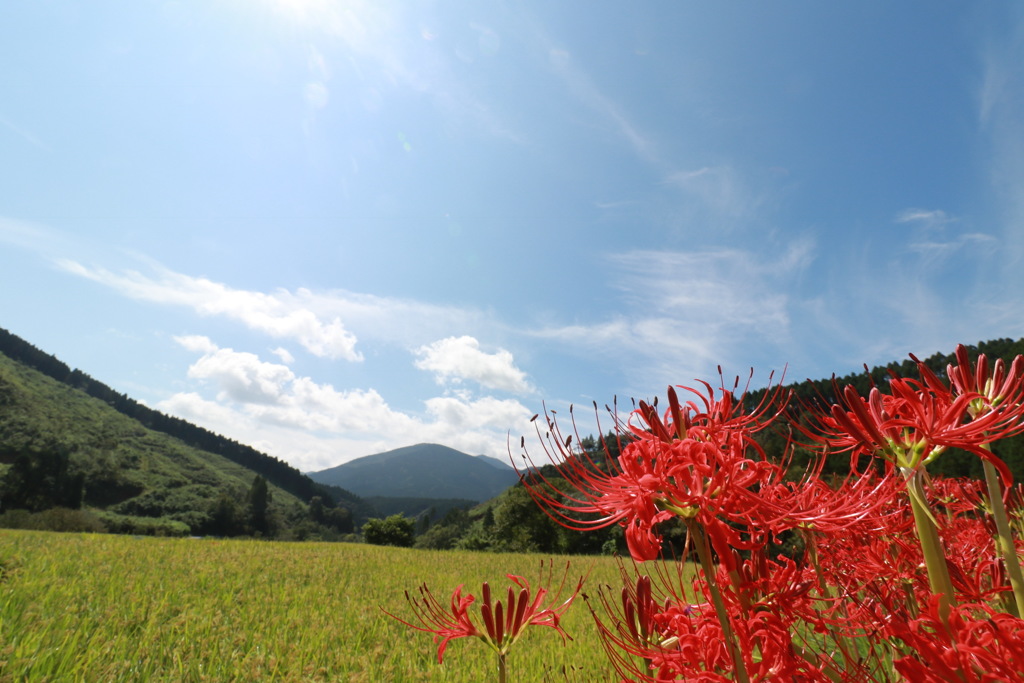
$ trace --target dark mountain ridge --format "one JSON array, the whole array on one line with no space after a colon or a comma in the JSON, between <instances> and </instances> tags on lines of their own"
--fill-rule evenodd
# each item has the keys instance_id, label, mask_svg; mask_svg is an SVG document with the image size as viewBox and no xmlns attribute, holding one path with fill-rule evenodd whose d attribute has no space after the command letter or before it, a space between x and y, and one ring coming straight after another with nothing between
<instances>
[{"instance_id":1,"label":"dark mountain ridge","mask_svg":"<svg viewBox=\"0 0 1024 683\"><path fill-rule=\"evenodd\" d=\"M497 459L470 455L442 445L422 443L359 458L335 467L308 474L313 480L322 484L341 487L363 497L411 497L449 499L465 499L479 502L490 499L517 483L518 477L510 465L503 468Z\"/></svg>"}]
</instances>

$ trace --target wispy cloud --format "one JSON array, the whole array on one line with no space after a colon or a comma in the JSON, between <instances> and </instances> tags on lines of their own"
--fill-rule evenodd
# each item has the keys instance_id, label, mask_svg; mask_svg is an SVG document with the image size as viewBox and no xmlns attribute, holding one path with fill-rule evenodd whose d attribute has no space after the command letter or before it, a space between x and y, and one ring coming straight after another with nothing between
<instances>
[{"instance_id":1,"label":"wispy cloud","mask_svg":"<svg viewBox=\"0 0 1024 683\"><path fill-rule=\"evenodd\" d=\"M7 129L19 137L24 141L41 150L49 152L51 150L49 146L30 131L23 127L16 124L3 116L0 116L0 125Z\"/></svg>"},{"instance_id":2,"label":"wispy cloud","mask_svg":"<svg viewBox=\"0 0 1024 683\"><path fill-rule=\"evenodd\" d=\"M641 377L641 383L664 382L666 377L699 376L719 364L754 363L760 358L739 358L738 351L749 348L748 340L758 338L763 347L780 348L791 336L791 312L797 282L815 256L812 243L800 240L774 256L737 249L700 250L687 252L638 250L608 257L614 269L613 283L626 304L619 309L629 311L605 322L550 327L535 331L535 335L620 358L634 377Z\"/></svg>"},{"instance_id":3,"label":"wispy cloud","mask_svg":"<svg viewBox=\"0 0 1024 683\"><path fill-rule=\"evenodd\" d=\"M466 380L474 381L487 388L521 394L533 391L524 372L517 367L512 354L503 348L491 353L483 352L477 339L466 335L458 337L449 337L418 348L415 353L419 358L415 363L416 367L433 373L439 384L453 383L458 384Z\"/></svg>"},{"instance_id":4,"label":"wispy cloud","mask_svg":"<svg viewBox=\"0 0 1024 683\"><path fill-rule=\"evenodd\" d=\"M553 72L564 81L570 91L578 100L595 113L619 135L627 143L637 156L647 162L660 163L654 146L647 136L631 120L620 105L600 90L583 70L575 64L569 51L550 45L548 49L549 61Z\"/></svg>"},{"instance_id":5,"label":"wispy cloud","mask_svg":"<svg viewBox=\"0 0 1024 683\"><path fill-rule=\"evenodd\" d=\"M898 213L894 219L896 223L908 225L912 230L910 239L906 241L906 250L920 258L924 273L935 273L937 268L951 256L968 248L982 249L982 253L991 251L999 242L995 236L978 232L963 232L951 234L953 225L959 223L958 219L939 209L928 210L917 208L910 208ZM961 268L968 263L978 263L978 257L960 261Z\"/></svg>"},{"instance_id":6,"label":"wispy cloud","mask_svg":"<svg viewBox=\"0 0 1024 683\"><path fill-rule=\"evenodd\" d=\"M48 228L24 221L0 216L0 241L16 247L44 253L58 251L65 241L62 235Z\"/></svg>"},{"instance_id":7,"label":"wispy cloud","mask_svg":"<svg viewBox=\"0 0 1024 683\"><path fill-rule=\"evenodd\" d=\"M929 210L917 208L909 208L899 212L895 218L897 223L907 223L924 224L929 226L946 224L953 220L944 210Z\"/></svg>"},{"instance_id":8,"label":"wispy cloud","mask_svg":"<svg viewBox=\"0 0 1024 683\"><path fill-rule=\"evenodd\" d=\"M991 235L980 233L965 233L948 240L927 240L915 241L908 244L908 249L920 255L928 266L933 267L939 263L946 260L966 248L972 247L982 249L990 253L998 246L998 240Z\"/></svg>"},{"instance_id":9,"label":"wispy cloud","mask_svg":"<svg viewBox=\"0 0 1024 683\"><path fill-rule=\"evenodd\" d=\"M707 166L695 170L671 172L664 181L668 185L676 187L698 200L701 206L714 216L716 224L720 224L722 219L746 219L754 216L763 203L763 198L744 184L738 172L733 167L725 165Z\"/></svg>"},{"instance_id":10,"label":"wispy cloud","mask_svg":"<svg viewBox=\"0 0 1024 683\"><path fill-rule=\"evenodd\" d=\"M1005 264L1000 274L1003 281L1024 284L1022 263L1024 259L1024 230L1020 229L1024 221L1024 12L1017 4L1000 13L1000 25L992 27L983 60L983 71L978 98L978 117L982 132L986 134L990 166L989 173L998 206L999 225L1003 242Z\"/></svg>"},{"instance_id":11,"label":"wispy cloud","mask_svg":"<svg viewBox=\"0 0 1024 683\"><path fill-rule=\"evenodd\" d=\"M1021 305L1017 288L1010 287L1002 274L1013 257L1006 247L1007 239L996 230L990 233L968 230L972 220L940 209L909 208L897 213L892 221L901 228L890 232L883 243L867 239L843 255L832 254L828 263L828 277L819 279L819 289L813 301L809 301L800 339L826 344L832 357L846 360L846 366L831 371L855 371L862 363L875 364L905 357L910 352L924 356L938 351L951 352L957 343L970 343L1024 332L1019 316Z\"/></svg>"},{"instance_id":12,"label":"wispy cloud","mask_svg":"<svg viewBox=\"0 0 1024 683\"><path fill-rule=\"evenodd\" d=\"M205 278L188 276L154 265L152 276L136 271L113 272L103 268L89 267L70 259L61 259L56 262L65 271L108 286L129 297L161 304L185 306L204 316L221 316L238 321L250 328L277 338L293 339L314 355L356 361L362 360L362 354L356 350L356 337L346 329L340 318L327 319L296 303L296 297L283 289L272 294L236 289Z\"/></svg>"}]
</instances>

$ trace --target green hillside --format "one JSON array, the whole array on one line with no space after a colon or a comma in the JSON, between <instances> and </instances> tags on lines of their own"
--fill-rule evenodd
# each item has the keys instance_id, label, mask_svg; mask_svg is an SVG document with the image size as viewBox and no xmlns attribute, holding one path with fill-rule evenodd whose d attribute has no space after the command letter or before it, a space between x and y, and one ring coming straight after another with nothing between
<instances>
[{"instance_id":1,"label":"green hillside","mask_svg":"<svg viewBox=\"0 0 1024 683\"><path fill-rule=\"evenodd\" d=\"M73 509L77 512L49 513L43 526L72 526L133 533L238 535L257 534L288 538L323 531L312 519L305 503L253 471L222 456L190 446L180 440L148 428L104 402L0 353L0 525L27 526L53 508ZM336 528L346 526L340 513L327 520Z\"/></svg>"}]
</instances>

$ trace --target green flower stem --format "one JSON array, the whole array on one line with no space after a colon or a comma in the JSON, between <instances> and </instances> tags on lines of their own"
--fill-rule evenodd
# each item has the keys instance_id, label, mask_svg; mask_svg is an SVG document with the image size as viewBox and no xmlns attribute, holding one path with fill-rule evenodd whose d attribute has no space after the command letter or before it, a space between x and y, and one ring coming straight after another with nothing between
<instances>
[{"instance_id":1,"label":"green flower stem","mask_svg":"<svg viewBox=\"0 0 1024 683\"><path fill-rule=\"evenodd\" d=\"M1013 616L1020 618L1024 613L1024 577L1009 523L1002 495L1002 489L996 469L988 460L983 460L983 465L992 515L994 519L997 533L996 546L1001 555L1010 582L1014 597L1014 602L1010 605ZM985 444L986 451L991 449Z\"/></svg>"},{"instance_id":2,"label":"green flower stem","mask_svg":"<svg viewBox=\"0 0 1024 683\"><path fill-rule=\"evenodd\" d=\"M506 653L500 652L498 654L498 683L506 683Z\"/></svg>"},{"instance_id":3,"label":"green flower stem","mask_svg":"<svg viewBox=\"0 0 1024 683\"><path fill-rule=\"evenodd\" d=\"M735 634L732 628L728 612L716 581L716 568L712 560L709 542L699 523L688 517L685 521L702 567L705 578L708 584L714 606L733 662L737 680L741 683L749 683L749 675L746 669Z\"/></svg>"},{"instance_id":4,"label":"green flower stem","mask_svg":"<svg viewBox=\"0 0 1024 683\"><path fill-rule=\"evenodd\" d=\"M923 553L931 591L935 594L940 595L939 610L940 617L945 621L948 617L951 607L956 605L954 592L945 556L934 517L927 506L920 471L903 470L907 483L907 487L919 542Z\"/></svg>"}]
</instances>

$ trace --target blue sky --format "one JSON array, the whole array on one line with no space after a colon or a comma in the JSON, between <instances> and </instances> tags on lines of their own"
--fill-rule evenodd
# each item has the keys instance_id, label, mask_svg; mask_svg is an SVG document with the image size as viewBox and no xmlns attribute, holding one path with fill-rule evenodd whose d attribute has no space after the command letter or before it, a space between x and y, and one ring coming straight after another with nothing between
<instances>
[{"instance_id":1,"label":"blue sky","mask_svg":"<svg viewBox=\"0 0 1024 683\"><path fill-rule=\"evenodd\" d=\"M49 1L0 7L0 325L127 395L312 470L391 448L427 441L503 458L544 405L563 414L575 403L582 433L594 432L591 405L662 395L667 385L754 372L755 387L786 367L787 379L819 378L991 338L1024 337L1024 5L1014 2L548 3L301 0Z\"/></svg>"}]
</instances>

